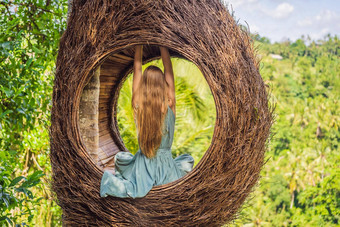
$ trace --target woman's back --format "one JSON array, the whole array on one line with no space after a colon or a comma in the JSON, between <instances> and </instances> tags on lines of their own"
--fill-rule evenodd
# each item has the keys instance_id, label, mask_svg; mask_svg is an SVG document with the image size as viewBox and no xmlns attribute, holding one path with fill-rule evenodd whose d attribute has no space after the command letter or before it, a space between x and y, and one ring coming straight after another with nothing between
<instances>
[{"instance_id":1,"label":"woman's back","mask_svg":"<svg viewBox=\"0 0 340 227\"><path fill-rule=\"evenodd\" d=\"M156 155L152 158L147 158L139 149L135 155L128 152L119 152L115 157L116 174L114 175L107 171L104 172L101 184L101 196L105 197L108 195L119 197L130 197L132 198L143 197L150 191L153 186L169 183L182 177L190 171L191 171L194 163L193 158L189 155L185 154L173 159L172 156L171 148L173 140L175 123L175 116L171 108L168 106L166 115L164 119L164 128L161 145L157 150Z\"/></svg>"},{"instance_id":2,"label":"woman's back","mask_svg":"<svg viewBox=\"0 0 340 227\"><path fill-rule=\"evenodd\" d=\"M165 127L163 133L162 140L159 149L171 149L171 148L173 141L174 132L175 124L175 116L171 108L168 105L167 111L166 118L165 116L164 123Z\"/></svg>"},{"instance_id":3,"label":"woman's back","mask_svg":"<svg viewBox=\"0 0 340 227\"><path fill-rule=\"evenodd\" d=\"M103 198L109 195L122 198L129 197L144 197L151 190L153 186L165 184L176 180L182 177L192 169L194 162L193 158L189 155L185 154L173 159L171 149L174 135L175 121L175 114L172 109L175 111L175 96L174 77L169 53L166 48L160 47L164 68L164 73L157 66L148 66L142 74L142 46L137 46L135 54L134 68L132 106L135 112L135 120L138 132L139 149L134 156L129 152L120 152L115 155L115 175L108 171L105 171L102 178L100 194ZM162 107L167 107L165 111Z\"/></svg>"}]
</instances>

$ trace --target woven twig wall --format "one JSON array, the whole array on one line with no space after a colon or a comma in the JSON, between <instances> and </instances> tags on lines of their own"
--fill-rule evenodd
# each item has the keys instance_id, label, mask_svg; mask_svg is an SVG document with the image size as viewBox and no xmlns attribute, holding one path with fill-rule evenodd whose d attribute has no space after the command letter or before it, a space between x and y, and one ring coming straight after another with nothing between
<instances>
[{"instance_id":1,"label":"woven twig wall","mask_svg":"<svg viewBox=\"0 0 340 227\"><path fill-rule=\"evenodd\" d=\"M263 164L265 147L272 123L272 111L268 104L266 89L259 72L259 68L249 36L242 31L222 3L216 0L75 0L66 30L60 41L53 92L52 123L50 131L51 143L51 159L53 174L52 186L57 196L59 204L63 210L63 222L65 226L218 226L231 221L257 181ZM86 150L79 131L79 107L82 91L96 67L110 55L132 48L136 44L149 44L165 46L178 55L191 61L198 66L210 86L216 104L216 123L211 145L196 168L183 178L169 184L155 187L146 197L138 199L100 198L99 191L102 172L92 160ZM111 93L118 94L119 85ZM151 53L149 57L155 57L158 53Z\"/></svg>"}]
</instances>

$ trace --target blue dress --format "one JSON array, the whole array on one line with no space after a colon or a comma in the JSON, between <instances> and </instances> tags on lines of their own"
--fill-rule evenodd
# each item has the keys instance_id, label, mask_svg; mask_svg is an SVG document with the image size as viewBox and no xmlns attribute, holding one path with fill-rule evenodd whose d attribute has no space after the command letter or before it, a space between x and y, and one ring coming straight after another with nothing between
<instances>
[{"instance_id":1,"label":"blue dress","mask_svg":"<svg viewBox=\"0 0 340 227\"><path fill-rule=\"evenodd\" d=\"M148 158L141 152L140 147L135 156L129 152L121 152L117 153L114 159L115 163L115 175L108 171L105 171L101 179L100 194L101 197L105 197L109 195L124 198L136 198L143 197L151 190L153 186L165 184L179 179L192 170L194 163L193 157L187 154L181 155L174 159L172 157L171 148L173 140L175 121L175 116L171 108L169 106L163 123L166 124L160 146L153 158Z\"/></svg>"}]
</instances>

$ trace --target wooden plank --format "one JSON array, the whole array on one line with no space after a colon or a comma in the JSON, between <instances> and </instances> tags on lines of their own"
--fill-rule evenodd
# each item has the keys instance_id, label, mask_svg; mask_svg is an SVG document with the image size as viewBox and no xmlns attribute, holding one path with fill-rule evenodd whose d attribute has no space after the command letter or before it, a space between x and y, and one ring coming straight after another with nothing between
<instances>
[{"instance_id":1,"label":"wooden plank","mask_svg":"<svg viewBox=\"0 0 340 227\"><path fill-rule=\"evenodd\" d=\"M103 93L102 93L100 97L100 99L105 100L103 99L109 100L111 100L109 99L113 96L111 94Z\"/></svg>"},{"instance_id":2,"label":"wooden plank","mask_svg":"<svg viewBox=\"0 0 340 227\"><path fill-rule=\"evenodd\" d=\"M99 147L103 148L102 147L110 144L116 146L116 145L111 137L107 138L106 137L102 137L102 139L99 139Z\"/></svg>"},{"instance_id":3,"label":"wooden plank","mask_svg":"<svg viewBox=\"0 0 340 227\"><path fill-rule=\"evenodd\" d=\"M111 141L113 144L113 137L112 139L111 134L106 134L104 135L99 135L99 145L101 148L103 144L107 144Z\"/></svg>"},{"instance_id":4,"label":"wooden plank","mask_svg":"<svg viewBox=\"0 0 340 227\"><path fill-rule=\"evenodd\" d=\"M110 97L99 97L99 103L110 103L111 99L110 101Z\"/></svg>"},{"instance_id":5,"label":"wooden plank","mask_svg":"<svg viewBox=\"0 0 340 227\"><path fill-rule=\"evenodd\" d=\"M107 82L103 82L100 84L100 88L110 88L114 87L115 84L116 86L116 81L109 81Z\"/></svg>"},{"instance_id":6,"label":"wooden plank","mask_svg":"<svg viewBox=\"0 0 340 227\"><path fill-rule=\"evenodd\" d=\"M100 133L98 134L103 135L109 133L110 133L111 129L109 124L108 123L107 121L105 124L103 123L98 126L100 130Z\"/></svg>"},{"instance_id":7,"label":"wooden plank","mask_svg":"<svg viewBox=\"0 0 340 227\"><path fill-rule=\"evenodd\" d=\"M99 147L104 150L105 147L110 146L118 146L113 142L112 138L106 140L105 141L103 140L99 142Z\"/></svg>"},{"instance_id":8,"label":"wooden plank","mask_svg":"<svg viewBox=\"0 0 340 227\"><path fill-rule=\"evenodd\" d=\"M105 120L101 122L100 121L100 118L99 121L100 122L99 124L105 124L109 125L109 121ZM101 127L103 126L98 126Z\"/></svg>"},{"instance_id":9,"label":"wooden plank","mask_svg":"<svg viewBox=\"0 0 340 227\"><path fill-rule=\"evenodd\" d=\"M107 102L102 101L104 102L99 102L99 107L103 107L111 105L110 104L109 100L105 101Z\"/></svg>"},{"instance_id":10,"label":"wooden plank","mask_svg":"<svg viewBox=\"0 0 340 227\"><path fill-rule=\"evenodd\" d=\"M107 125L109 121L109 117L102 117L104 118L99 118L98 121L100 123L107 123Z\"/></svg>"},{"instance_id":11,"label":"wooden plank","mask_svg":"<svg viewBox=\"0 0 340 227\"><path fill-rule=\"evenodd\" d=\"M101 64L105 67L117 67L115 68L120 67L118 68L123 69L133 64L133 60L131 61L123 60L125 59L110 57L112 58L107 59L104 63Z\"/></svg>"},{"instance_id":12,"label":"wooden plank","mask_svg":"<svg viewBox=\"0 0 340 227\"><path fill-rule=\"evenodd\" d=\"M109 126L110 128L110 122L105 119L106 120L103 119L99 124L98 122L98 127L104 130L110 130ZM100 118L99 120L101 120Z\"/></svg>"},{"instance_id":13,"label":"wooden plank","mask_svg":"<svg viewBox=\"0 0 340 227\"><path fill-rule=\"evenodd\" d=\"M107 76L103 75L100 79L100 88L105 87L114 87L117 83L117 79L116 79L111 76Z\"/></svg>"},{"instance_id":14,"label":"wooden plank","mask_svg":"<svg viewBox=\"0 0 340 227\"><path fill-rule=\"evenodd\" d=\"M107 112L110 111L110 106L108 105L102 105L100 106L99 107L99 111L101 112L105 112L103 111Z\"/></svg>"},{"instance_id":15,"label":"wooden plank","mask_svg":"<svg viewBox=\"0 0 340 227\"><path fill-rule=\"evenodd\" d=\"M102 87L104 88L100 88L100 94L109 94L113 91L112 87Z\"/></svg>"},{"instance_id":16,"label":"wooden plank","mask_svg":"<svg viewBox=\"0 0 340 227\"><path fill-rule=\"evenodd\" d=\"M111 74L109 75L102 75L101 74L100 79L104 81L106 80L109 81L113 81L119 79L119 78L121 74Z\"/></svg>"},{"instance_id":17,"label":"wooden plank","mask_svg":"<svg viewBox=\"0 0 340 227\"><path fill-rule=\"evenodd\" d=\"M107 92L103 91L100 95L99 99L104 101L105 99L107 103L108 100L110 100L110 97L113 95L110 90L110 92Z\"/></svg>"},{"instance_id":18,"label":"wooden plank","mask_svg":"<svg viewBox=\"0 0 340 227\"><path fill-rule=\"evenodd\" d=\"M130 58L129 60L121 58L117 56L112 56L107 59L109 60L107 60L103 63L105 66L110 65L117 65L115 66L119 65L119 67L123 69L124 68L128 66L128 65L133 63L133 59L131 60Z\"/></svg>"},{"instance_id":19,"label":"wooden plank","mask_svg":"<svg viewBox=\"0 0 340 227\"><path fill-rule=\"evenodd\" d=\"M108 145L111 146L116 146L116 145L113 141L111 137L110 139L104 140L102 139L99 143L99 147L102 149Z\"/></svg>"},{"instance_id":20,"label":"wooden plank","mask_svg":"<svg viewBox=\"0 0 340 227\"><path fill-rule=\"evenodd\" d=\"M101 76L105 75L108 76L112 76L121 74L121 73L123 69L118 66L119 67L115 66L111 66L113 67L105 67L101 68Z\"/></svg>"},{"instance_id":21,"label":"wooden plank","mask_svg":"<svg viewBox=\"0 0 340 227\"><path fill-rule=\"evenodd\" d=\"M99 135L99 136L103 136L111 133L112 130L111 129L109 124L104 124L99 127L101 129Z\"/></svg>"},{"instance_id":22,"label":"wooden plank","mask_svg":"<svg viewBox=\"0 0 340 227\"><path fill-rule=\"evenodd\" d=\"M107 155L108 156L112 155L119 151L119 149L117 145L113 143L109 143L101 146L100 147Z\"/></svg>"},{"instance_id":23,"label":"wooden plank","mask_svg":"<svg viewBox=\"0 0 340 227\"><path fill-rule=\"evenodd\" d=\"M99 111L109 111L110 110L110 106L105 104L106 105L100 105L99 107Z\"/></svg>"},{"instance_id":24,"label":"wooden plank","mask_svg":"<svg viewBox=\"0 0 340 227\"><path fill-rule=\"evenodd\" d=\"M105 103L103 102L107 103L110 103L110 99L106 97L99 97L99 102L101 103Z\"/></svg>"},{"instance_id":25,"label":"wooden plank","mask_svg":"<svg viewBox=\"0 0 340 227\"><path fill-rule=\"evenodd\" d=\"M114 87L112 86L116 85L117 82L115 81L107 81L105 82L101 82L100 87Z\"/></svg>"},{"instance_id":26,"label":"wooden plank","mask_svg":"<svg viewBox=\"0 0 340 227\"><path fill-rule=\"evenodd\" d=\"M99 113L99 117L97 118L101 119L108 118L111 116L111 113L108 111L104 111Z\"/></svg>"},{"instance_id":27,"label":"wooden plank","mask_svg":"<svg viewBox=\"0 0 340 227\"><path fill-rule=\"evenodd\" d=\"M132 62L133 61L127 61L127 60L115 57L112 57L110 58L106 61L101 64L105 66L103 67L114 67L122 69L124 68Z\"/></svg>"},{"instance_id":28,"label":"wooden plank","mask_svg":"<svg viewBox=\"0 0 340 227\"><path fill-rule=\"evenodd\" d=\"M116 58L124 59L130 61L131 61L135 60L131 57L123 54L115 54L115 55L108 57L111 58L109 57Z\"/></svg>"},{"instance_id":29,"label":"wooden plank","mask_svg":"<svg viewBox=\"0 0 340 227\"><path fill-rule=\"evenodd\" d=\"M106 105L102 107L99 107L99 110L100 112L105 111L109 111L110 110L109 106Z\"/></svg>"},{"instance_id":30,"label":"wooden plank","mask_svg":"<svg viewBox=\"0 0 340 227\"><path fill-rule=\"evenodd\" d=\"M110 124L108 119L110 118L104 118L102 119L98 119L98 123L99 122L98 124L106 124L109 125Z\"/></svg>"}]
</instances>

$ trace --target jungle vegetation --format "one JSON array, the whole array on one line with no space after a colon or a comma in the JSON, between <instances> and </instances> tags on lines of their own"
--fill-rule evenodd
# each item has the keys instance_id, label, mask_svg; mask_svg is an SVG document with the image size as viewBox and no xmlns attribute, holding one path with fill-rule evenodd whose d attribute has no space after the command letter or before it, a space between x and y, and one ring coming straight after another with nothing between
<instances>
[{"instance_id":1,"label":"jungle vegetation","mask_svg":"<svg viewBox=\"0 0 340 227\"><path fill-rule=\"evenodd\" d=\"M338 226L340 221L340 150L339 146L340 134L339 124L340 120L340 76L340 42L337 36L328 35L320 40L312 40L308 37L301 37L299 40L271 43L269 39L253 33L254 44L261 60L261 75L267 85L271 104L275 105L275 122L268 143L266 155L266 162L261 173L261 178L253 193L232 225L239 226ZM5 0L0 2L0 158L0 226L61 226L61 211L57 204L55 196L50 189L51 169L49 161L49 135L51 101L56 57L60 38L66 27L67 4L66 0L54 1L26 0ZM177 111L175 140L173 146L173 156L188 152L193 155L197 164L209 146L213 135L216 114L214 100L201 72L194 64L185 60L173 58L176 84ZM130 104L131 92L131 75L123 86L118 102L118 118L120 131L127 148L133 153L138 148ZM162 67L159 61L151 62ZM277 59L278 54L282 60Z\"/></svg>"}]
</instances>

